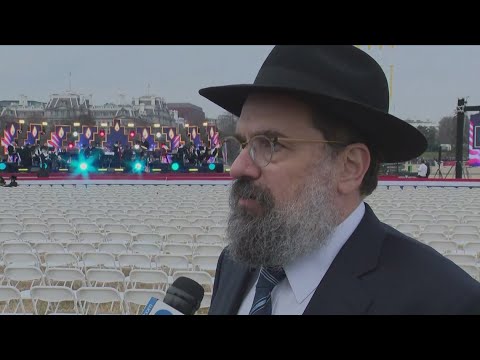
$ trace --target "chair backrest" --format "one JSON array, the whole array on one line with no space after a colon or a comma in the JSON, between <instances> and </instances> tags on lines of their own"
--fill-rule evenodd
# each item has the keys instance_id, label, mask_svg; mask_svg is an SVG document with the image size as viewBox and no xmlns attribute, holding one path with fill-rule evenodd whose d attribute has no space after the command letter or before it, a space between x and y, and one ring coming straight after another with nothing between
<instances>
[{"instance_id":1,"label":"chair backrest","mask_svg":"<svg viewBox=\"0 0 480 360\"><path fill-rule=\"evenodd\" d=\"M74 254L70 253L46 253L45 256L45 265L47 268L54 267L74 267L78 268L79 266L78 259Z\"/></svg>"},{"instance_id":2,"label":"chair backrest","mask_svg":"<svg viewBox=\"0 0 480 360\"><path fill-rule=\"evenodd\" d=\"M135 237L135 242L148 243L154 243L161 244L165 237L155 233L142 233L140 234L136 234Z\"/></svg>"},{"instance_id":3,"label":"chair backrest","mask_svg":"<svg viewBox=\"0 0 480 360\"><path fill-rule=\"evenodd\" d=\"M26 242L13 241L11 242L6 242L1 245L1 249L2 253L11 252L33 253L33 249L30 244Z\"/></svg>"},{"instance_id":4,"label":"chair backrest","mask_svg":"<svg viewBox=\"0 0 480 360\"><path fill-rule=\"evenodd\" d=\"M121 254L118 258L119 266L122 268L142 268L151 269L151 262L150 257L144 254Z\"/></svg>"},{"instance_id":5,"label":"chair backrest","mask_svg":"<svg viewBox=\"0 0 480 360\"><path fill-rule=\"evenodd\" d=\"M35 232L39 232L48 233L49 231L49 227L45 224L32 223L30 224L25 224L24 226L24 230L26 231Z\"/></svg>"},{"instance_id":6,"label":"chair backrest","mask_svg":"<svg viewBox=\"0 0 480 360\"><path fill-rule=\"evenodd\" d=\"M78 241L84 243L89 243L96 244L100 243L104 241L104 237L101 233L95 232L79 232L78 237Z\"/></svg>"},{"instance_id":7,"label":"chair backrest","mask_svg":"<svg viewBox=\"0 0 480 360\"><path fill-rule=\"evenodd\" d=\"M128 279L128 285L132 288L136 288L138 284L142 284L142 288L146 285L151 285L155 288L165 290L169 282L168 275L164 271L158 270L133 269L130 273Z\"/></svg>"},{"instance_id":8,"label":"chair backrest","mask_svg":"<svg viewBox=\"0 0 480 360\"><path fill-rule=\"evenodd\" d=\"M16 241L18 240L18 236L16 232L11 231L3 232L4 231L0 232L0 243L2 243L8 241Z\"/></svg>"},{"instance_id":9,"label":"chair backrest","mask_svg":"<svg viewBox=\"0 0 480 360\"><path fill-rule=\"evenodd\" d=\"M152 227L148 226L150 225L142 224L134 224L136 225L131 225L127 228L130 232L131 233L137 234L144 233L148 233L152 231Z\"/></svg>"},{"instance_id":10,"label":"chair backrest","mask_svg":"<svg viewBox=\"0 0 480 360\"><path fill-rule=\"evenodd\" d=\"M97 225L95 223L91 223L91 222L87 224L76 224L75 227L77 232L90 233L99 233L101 232L101 228Z\"/></svg>"},{"instance_id":11,"label":"chair backrest","mask_svg":"<svg viewBox=\"0 0 480 360\"><path fill-rule=\"evenodd\" d=\"M80 305L83 314L89 315L104 314L125 314L122 296L115 288L99 287L83 287L78 289L76 293L77 299ZM119 305L115 306L116 302Z\"/></svg>"},{"instance_id":12,"label":"chair backrest","mask_svg":"<svg viewBox=\"0 0 480 360\"><path fill-rule=\"evenodd\" d=\"M90 267L100 267L113 268L117 268L117 265L115 261L115 257L111 253L101 252L88 252L83 254L83 258L84 268L86 269Z\"/></svg>"},{"instance_id":13,"label":"chair backrest","mask_svg":"<svg viewBox=\"0 0 480 360\"><path fill-rule=\"evenodd\" d=\"M127 289L124 294L124 300L127 314L135 315L139 315L142 313L145 306L153 296L162 302L165 296L165 292L161 290L147 289Z\"/></svg>"},{"instance_id":14,"label":"chair backrest","mask_svg":"<svg viewBox=\"0 0 480 360\"><path fill-rule=\"evenodd\" d=\"M106 234L105 238L105 242L122 243L126 245L130 244L133 240L133 236L130 233L126 232L110 232Z\"/></svg>"},{"instance_id":15,"label":"chair backrest","mask_svg":"<svg viewBox=\"0 0 480 360\"><path fill-rule=\"evenodd\" d=\"M134 253L143 253L149 255L154 255L161 254L162 250L160 246L156 244L152 243L135 242L130 245L130 250Z\"/></svg>"},{"instance_id":16,"label":"chair backrest","mask_svg":"<svg viewBox=\"0 0 480 360\"><path fill-rule=\"evenodd\" d=\"M89 287L115 287L118 291L123 291L126 289L125 280L125 275L121 271L113 269L89 269L86 274L86 279Z\"/></svg>"},{"instance_id":17,"label":"chair backrest","mask_svg":"<svg viewBox=\"0 0 480 360\"><path fill-rule=\"evenodd\" d=\"M40 263L38 258L35 254L31 253L9 253L11 252L3 254L3 258L5 265L26 266L31 266L40 267Z\"/></svg>"},{"instance_id":18,"label":"chair backrest","mask_svg":"<svg viewBox=\"0 0 480 360\"><path fill-rule=\"evenodd\" d=\"M45 279L46 283L50 286L67 286L73 289L78 289L79 287L86 286L86 281L84 273L80 269L74 268L50 268L45 270Z\"/></svg>"},{"instance_id":19,"label":"chair backrest","mask_svg":"<svg viewBox=\"0 0 480 360\"><path fill-rule=\"evenodd\" d=\"M220 256L220 255L223 250L223 246L219 245L198 245L195 249L194 255L198 255L211 256L216 256L216 257Z\"/></svg>"},{"instance_id":20,"label":"chair backrest","mask_svg":"<svg viewBox=\"0 0 480 360\"><path fill-rule=\"evenodd\" d=\"M210 227L208 230L208 234L213 235L218 235L222 237L225 237L226 229L225 227L221 227L217 226L218 227Z\"/></svg>"},{"instance_id":21,"label":"chair backrest","mask_svg":"<svg viewBox=\"0 0 480 360\"><path fill-rule=\"evenodd\" d=\"M198 244L223 244L224 242L223 238L219 235L211 234L203 234L201 235L197 235L196 242Z\"/></svg>"},{"instance_id":22,"label":"chair backrest","mask_svg":"<svg viewBox=\"0 0 480 360\"><path fill-rule=\"evenodd\" d=\"M176 234L168 234L166 238L166 241L170 243L183 243L192 244L193 242L193 236L190 234L184 234L178 233Z\"/></svg>"},{"instance_id":23,"label":"chair backrest","mask_svg":"<svg viewBox=\"0 0 480 360\"><path fill-rule=\"evenodd\" d=\"M173 274L174 270L189 270L190 268L189 261L187 257L178 255L155 255L155 261L157 269L161 269L165 271L169 274Z\"/></svg>"},{"instance_id":24,"label":"chair backrest","mask_svg":"<svg viewBox=\"0 0 480 360\"><path fill-rule=\"evenodd\" d=\"M457 250L457 244L453 242L449 241L431 241L427 243L430 246L440 253L445 254L455 253ZM437 235L439 234L434 234Z\"/></svg>"},{"instance_id":25,"label":"chair backrest","mask_svg":"<svg viewBox=\"0 0 480 360\"><path fill-rule=\"evenodd\" d=\"M193 254L193 250L191 245L187 244L175 244L169 243L171 244L165 244L163 248L164 254L180 255L187 256L192 256Z\"/></svg>"},{"instance_id":26,"label":"chair backrest","mask_svg":"<svg viewBox=\"0 0 480 360\"><path fill-rule=\"evenodd\" d=\"M123 243L100 243L98 249L101 252L105 252L113 254L115 256L127 252L127 246Z\"/></svg>"},{"instance_id":27,"label":"chair backrest","mask_svg":"<svg viewBox=\"0 0 480 360\"><path fill-rule=\"evenodd\" d=\"M214 256L208 256L196 255L198 256L193 256L192 260L193 270L196 270L201 271L203 270L208 271L215 271L217 266L218 261L218 257Z\"/></svg>"},{"instance_id":28,"label":"chair backrest","mask_svg":"<svg viewBox=\"0 0 480 360\"><path fill-rule=\"evenodd\" d=\"M16 288L12 286L0 286L0 314L26 314L24 305L20 291Z\"/></svg>"},{"instance_id":29,"label":"chair backrest","mask_svg":"<svg viewBox=\"0 0 480 360\"><path fill-rule=\"evenodd\" d=\"M79 314L76 297L74 292L71 288L62 286L39 286L31 288L30 293L34 307L34 313L37 314L64 313L72 313ZM46 302L47 306L44 309L38 302ZM62 312L59 312L60 308Z\"/></svg>"},{"instance_id":30,"label":"chair backrest","mask_svg":"<svg viewBox=\"0 0 480 360\"><path fill-rule=\"evenodd\" d=\"M69 243L71 244L67 244L67 251L71 253L74 253L78 258L83 257L83 253L89 252L93 252L97 251L93 244L87 243Z\"/></svg>"},{"instance_id":31,"label":"chair backrest","mask_svg":"<svg viewBox=\"0 0 480 360\"><path fill-rule=\"evenodd\" d=\"M7 285L11 286L15 286L18 290L29 290L32 286L39 285L43 285L43 274L40 268L30 266L26 267L16 266L7 266L4 270L4 277L7 282Z\"/></svg>"},{"instance_id":32,"label":"chair backrest","mask_svg":"<svg viewBox=\"0 0 480 360\"><path fill-rule=\"evenodd\" d=\"M50 239L55 242L68 244L67 243L77 242L77 237L73 232L63 231L54 231L50 233Z\"/></svg>"},{"instance_id":33,"label":"chair backrest","mask_svg":"<svg viewBox=\"0 0 480 360\"><path fill-rule=\"evenodd\" d=\"M43 242L47 242L48 240L45 234L41 232L37 232L34 231L30 232L23 232L19 234L19 239L22 241L33 243Z\"/></svg>"}]
</instances>

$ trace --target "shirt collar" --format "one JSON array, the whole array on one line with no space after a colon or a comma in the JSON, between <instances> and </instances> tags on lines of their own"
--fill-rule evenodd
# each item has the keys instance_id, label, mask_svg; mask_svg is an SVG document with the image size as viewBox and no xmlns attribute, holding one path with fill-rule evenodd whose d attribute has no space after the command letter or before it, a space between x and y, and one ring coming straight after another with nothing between
<instances>
[{"instance_id":1,"label":"shirt collar","mask_svg":"<svg viewBox=\"0 0 480 360\"><path fill-rule=\"evenodd\" d=\"M357 227L365 213L365 205L363 200L358 206L334 231L326 241L324 245L312 253L298 259L285 267L286 276L298 303L302 303L317 287L320 283L337 254Z\"/></svg>"}]
</instances>

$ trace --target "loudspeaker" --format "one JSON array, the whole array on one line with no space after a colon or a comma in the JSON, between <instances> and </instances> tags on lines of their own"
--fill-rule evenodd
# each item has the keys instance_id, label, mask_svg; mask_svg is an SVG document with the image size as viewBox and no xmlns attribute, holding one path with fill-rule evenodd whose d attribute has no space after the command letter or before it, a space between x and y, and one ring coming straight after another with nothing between
<instances>
[{"instance_id":1,"label":"loudspeaker","mask_svg":"<svg viewBox=\"0 0 480 360\"><path fill-rule=\"evenodd\" d=\"M45 169L40 169L37 174L37 176L38 178L43 177L48 178L49 176L49 171Z\"/></svg>"}]
</instances>

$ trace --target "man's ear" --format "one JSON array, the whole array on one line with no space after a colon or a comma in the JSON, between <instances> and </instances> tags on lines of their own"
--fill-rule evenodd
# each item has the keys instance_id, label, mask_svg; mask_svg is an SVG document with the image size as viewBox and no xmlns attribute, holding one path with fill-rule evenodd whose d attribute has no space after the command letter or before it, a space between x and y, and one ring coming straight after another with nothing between
<instances>
[{"instance_id":1,"label":"man's ear","mask_svg":"<svg viewBox=\"0 0 480 360\"><path fill-rule=\"evenodd\" d=\"M338 191L343 195L359 190L364 177L370 165L371 160L369 148L364 144L358 143L348 145L340 154L339 153L337 167L338 165Z\"/></svg>"}]
</instances>

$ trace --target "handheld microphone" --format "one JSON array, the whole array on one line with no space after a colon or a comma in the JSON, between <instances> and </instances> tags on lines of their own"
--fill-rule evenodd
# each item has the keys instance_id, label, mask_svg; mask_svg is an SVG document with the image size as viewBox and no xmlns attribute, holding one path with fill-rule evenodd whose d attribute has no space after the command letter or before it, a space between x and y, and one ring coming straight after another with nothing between
<instances>
[{"instance_id":1,"label":"handheld microphone","mask_svg":"<svg viewBox=\"0 0 480 360\"><path fill-rule=\"evenodd\" d=\"M162 302L157 299L152 297L146 306L143 312L143 315L194 315L199 308L204 295L204 290L202 286L192 279L185 277L178 277L169 288Z\"/></svg>"}]
</instances>

